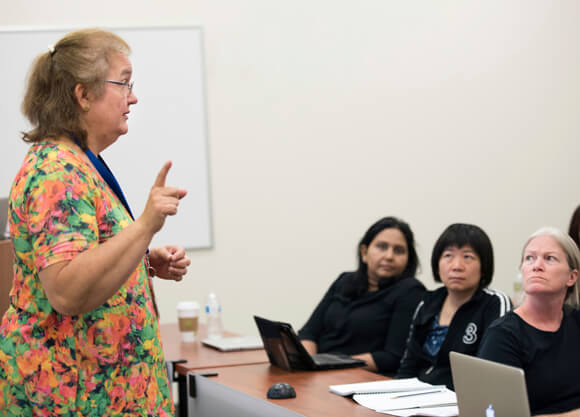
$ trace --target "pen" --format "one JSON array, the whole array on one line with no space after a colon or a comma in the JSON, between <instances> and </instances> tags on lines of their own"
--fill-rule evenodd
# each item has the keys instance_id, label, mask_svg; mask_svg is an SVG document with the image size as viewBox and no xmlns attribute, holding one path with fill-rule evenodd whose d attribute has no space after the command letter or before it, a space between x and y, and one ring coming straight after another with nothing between
<instances>
[{"instance_id":1,"label":"pen","mask_svg":"<svg viewBox=\"0 0 580 417\"><path fill-rule=\"evenodd\" d=\"M391 398L396 399L406 397L416 396L420 395L433 393L444 392L445 390L446 389L438 388L440 389L425 390L425 391L409 393L407 394L401 394L393 397Z\"/></svg>"}]
</instances>

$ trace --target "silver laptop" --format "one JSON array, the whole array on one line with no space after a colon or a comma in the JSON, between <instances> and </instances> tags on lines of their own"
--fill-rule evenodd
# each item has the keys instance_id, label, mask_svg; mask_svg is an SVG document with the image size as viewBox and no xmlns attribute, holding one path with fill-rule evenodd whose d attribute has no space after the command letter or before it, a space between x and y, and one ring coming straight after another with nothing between
<instances>
[{"instance_id":1,"label":"silver laptop","mask_svg":"<svg viewBox=\"0 0 580 417\"><path fill-rule=\"evenodd\" d=\"M224 352L231 351L262 349L263 345L261 338L257 336L241 336L239 337L206 338L201 341L204 345L217 349Z\"/></svg>"},{"instance_id":2,"label":"silver laptop","mask_svg":"<svg viewBox=\"0 0 580 417\"><path fill-rule=\"evenodd\" d=\"M471 356L466 355L455 352L450 352L450 359L453 382L457 398L459 413L460 417L489 416L530 417L530 411L524 373L522 369Z\"/></svg>"},{"instance_id":3,"label":"silver laptop","mask_svg":"<svg viewBox=\"0 0 580 417\"><path fill-rule=\"evenodd\" d=\"M9 238L7 223L8 217L8 197L4 198L0 198L0 240Z\"/></svg>"}]
</instances>

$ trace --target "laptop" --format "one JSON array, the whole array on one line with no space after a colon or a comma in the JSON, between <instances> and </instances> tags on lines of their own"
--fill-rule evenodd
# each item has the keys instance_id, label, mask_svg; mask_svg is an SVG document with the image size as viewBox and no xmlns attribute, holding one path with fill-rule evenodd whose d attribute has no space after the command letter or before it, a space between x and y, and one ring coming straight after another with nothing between
<instances>
[{"instance_id":1,"label":"laptop","mask_svg":"<svg viewBox=\"0 0 580 417\"><path fill-rule=\"evenodd\" d=\"M7 230L8 212L8 198L0 198L0 240L6 239L9 238L8 229Z\"/></svg>"},{"instance_id":2,"label":"laptop","mask_svg":"<svg viewBox=\"0 0 580 417\"><path fill-rule=\"evenodd\" d=\"M530 411L524 373L522 369L475 357L455 352L450 352L450 360L453 382L457 398L459 413L460 417L481 416L493 416L530 417Z\"/></svg>"},{"instance_id":3,"label":"laptop","mask_svg":"<svg viewBox=\"0 0 580 417\"><path fill-rule=\"evenodd\" d=\"M239 337L232 337L210 338L203 339L201 342L205 345L216 349L223 352L247 350L263 349L263 344L261 338L257 336L241 336Z\"/></svg>"},{"instance_id":4,"label":"laptop","mask_svg":"<svg viewBox=\"0 0 580 417\"><path fill-rule=\"evenodd\" d=\"M319 370L358 367L364 366L366 362L362 360L353 358L347 355L338 354L322 353L310 355L303 346L297 335L290 324L282 322L272 321L254 315L254 317L270 362L273 365L289 371L296 370Z\"/></svg>"}]
</instances>

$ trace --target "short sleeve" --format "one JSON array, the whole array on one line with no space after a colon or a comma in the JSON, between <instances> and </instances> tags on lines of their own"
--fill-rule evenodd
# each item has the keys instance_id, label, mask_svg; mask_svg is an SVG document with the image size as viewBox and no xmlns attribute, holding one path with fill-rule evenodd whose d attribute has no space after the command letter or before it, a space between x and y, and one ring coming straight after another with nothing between
<instances>
[{"instance_id":1,"label":"short sleeve","mask_svg":"<svg viewBox=\"0 0 580 417\"><path fill-rule=\"evenodd\" d=\"M522 368L523 364L522 360L523 354L521 343L523 336L517 328L502 318L500 318L488 328L484 335L478 351L477 356L481 358L513 366Z\"/></svg>"},{"instance_id":2,"label":"short sleeve","mask_svg":"<svg viewBox=\"0 0 580 417\"><path fill-rule=\"evenodd\" d=\"M98 244L98 225L95 207L92 196L93 192L87 177L71 164L52 162L48 168L38 170L30 181L26 198L28 230L36 269L40 270L50 265L65 261L70 260L77 254Z\"/></svg>"}]
</instances>

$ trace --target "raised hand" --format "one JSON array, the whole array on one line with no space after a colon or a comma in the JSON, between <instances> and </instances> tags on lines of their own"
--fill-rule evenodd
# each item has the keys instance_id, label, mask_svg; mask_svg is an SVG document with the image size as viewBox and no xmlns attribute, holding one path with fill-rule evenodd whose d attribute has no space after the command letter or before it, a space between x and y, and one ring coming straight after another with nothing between
<instances>
[{"instance_id":1,"label":"raised hand","mask_svg":"<svg viewBox=\"0 0 580 417\"><path fill-rule=\"evenodd\" d=\"M145 208L141 216L138 220L143 224L152 235L159 231L163 225L167 215L176 215L179 202L187 193L186 190L174 187L168 187L165 185L168 172L172 165L171 161L167 161L159 172L149 194L148 200Z\"/></svg>"}]
</instances>

